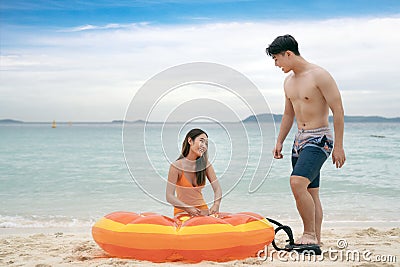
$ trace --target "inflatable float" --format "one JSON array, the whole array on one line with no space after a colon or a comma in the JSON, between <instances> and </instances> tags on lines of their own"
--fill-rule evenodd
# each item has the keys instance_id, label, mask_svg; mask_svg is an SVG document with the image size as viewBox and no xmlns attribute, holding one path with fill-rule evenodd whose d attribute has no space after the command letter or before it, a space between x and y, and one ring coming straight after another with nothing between
<instances>
[{"instance_id":1,"label":"inflatable float","mask_svg":"<svg viewBox=\"0 0 400 267\"><path fill-rule=\"evenodd\" d=\"M92 234L95 241L101 248L112 256L124 258L131 258L156 262L180 261L197 262L204 260L215 261L226 261L256 256L257 252L273 241L275 232L273 227L268 220L255 213L245 212L232 214L228 213L220 213L216 215L192 217L185 215L179 215L173 218L153 213L114 212L105 216L96 222L92 228Z\"/></svg>"}]
</instances>

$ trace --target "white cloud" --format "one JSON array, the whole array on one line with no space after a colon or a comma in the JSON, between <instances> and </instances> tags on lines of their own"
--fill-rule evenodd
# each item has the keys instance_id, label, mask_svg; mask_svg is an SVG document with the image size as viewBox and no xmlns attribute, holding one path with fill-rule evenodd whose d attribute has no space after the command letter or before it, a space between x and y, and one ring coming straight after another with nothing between
<instances>
[{"instance_id":1,"label":"white cloud","mask_svg":"<svg viewBox=\"0 0 400 267\"><path fill-rule=\"evenodd\" d=\"M61 32L77 32L95 30L100 30L119 29L123 29L132 28L136 27L145 26L149 24L148 22L139 22L141 23L124 24L112 23L101 26L91 25L89 24L71 28L63 29L59 31Z\"/></svg>"},{"instance_id":2,"label":"white cloud","mask_svg":"<svg viewBox=\"0 0 400 267\"><path fill-rule=\"evenodd\" d=\"M2 116L32 121L57 119L78 121L121 119L134 93L145 81L164 69L179 64L198 61L209 61L229 66L244 74L257 85L268 101L274 113L281 113L283 109L283 96L282 85L284 77L280 70L274 67L273 62L265 53L265 48L276 36L289 33L298 40L301 54L307 59L326 68L335 78L342 92L347 114L367 115L400 116L398 105L386 105L400 98L397 65L400 60L397 50L400 45L400 17L382 18L335 19L322 21L272 21L216 23L185 25L152 25L147 23L126 25L110 24L101 26L87 25L55 32L22 32L9 34L5 31L3 35L9 45L1 48L1 87L0 112ZM7 39L9 35L15 39Z\"/></svg>"}]
</instances>

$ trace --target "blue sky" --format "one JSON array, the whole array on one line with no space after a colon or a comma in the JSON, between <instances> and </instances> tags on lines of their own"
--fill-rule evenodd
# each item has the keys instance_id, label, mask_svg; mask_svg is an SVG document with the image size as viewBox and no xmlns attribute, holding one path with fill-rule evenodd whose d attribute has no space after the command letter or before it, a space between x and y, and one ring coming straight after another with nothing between
<instances>
[{"instance_id":1,"label":"blue sky","mask_svg":"<svg viewBox=\"0 0 400 267\"><path fill-rule=\"evenodd\" d=\"M290 33L299 41L301 54L308 60L318 64L329 70L336 80L341 91L347 115L378 115L390 117L400 116L398 105L400 98L397 65L400 60L398 49L400 45L400 1L395 0L347 1L233 1L228 0L212 1L113 1L109 0L91 1L13 1L1 0L0 8L0 119L11 118L29 121L107 121L123 118L125 111L136 91L152 76L174 65L198 61L214 62L231 67L244 74L255 83L269 103L272 113L283 113L283 96L282 83L284 76L264 53L266 46L278 35Z\"/></svg>"},{"instance_id":2,"label":"blue sky","mask_svg":"<svg viewBox=\"0 0 400 267\"><path fill-rule=\"evenodd\" d=\"M0 7L2 12L0 20L2 24L50 27L52 26L69 27L79 24L97 24L147 22L159 24L191 23L205 21L222 21L241 20L246 21L280 19L320 19L344 17L377 16L397 15L400 9L400 3L396 0L307 0L300 1L296 0L271 1L261 0L195 0L137 1L130 1L126 0L118 1L107 0L89 1L61 0L57 1L43 0L34 1L20 0L4 0L0 2Z\"/></svg>"}]
</instances>

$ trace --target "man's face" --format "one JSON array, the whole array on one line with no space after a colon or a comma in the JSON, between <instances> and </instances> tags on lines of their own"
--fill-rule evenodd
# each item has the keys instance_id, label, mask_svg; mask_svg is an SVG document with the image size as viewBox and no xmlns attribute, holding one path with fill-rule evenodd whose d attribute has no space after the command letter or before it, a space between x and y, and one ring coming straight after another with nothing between
<instances>
[{"instance_id":1,"label":"man's face","mask_svg":"<svg viewBox=\"0 0 400 267\"><path fill-rule=\"evenodd\" d=\"M275 62L275 66L279 67L284 73L288 73L291 70L288 65L288 59L287 52L281 52L283 53L276 54L272 56L272 57Z\"/></svg>"}]
</instances>

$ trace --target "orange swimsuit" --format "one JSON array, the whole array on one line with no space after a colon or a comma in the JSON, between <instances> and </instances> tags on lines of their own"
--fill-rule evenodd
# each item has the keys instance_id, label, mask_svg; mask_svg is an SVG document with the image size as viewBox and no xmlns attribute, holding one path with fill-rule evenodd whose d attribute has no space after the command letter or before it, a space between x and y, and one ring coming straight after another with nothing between
<instances>
[{"instance_id":1,"label":"orange swimsuit","mask_svg":"<svg viewBox=\"0 0 400 267\"><path fill-rule=\"evenodd\" d=\"M181 176L178 180L176 184L176 190L177 198L186 204L197 208L203 210L208 210L208 207L203 197L202 192L201 192L204 186L193 186L185 176L183 170ZM177 215L179 213L185 212L184 210L174 207L174 215Z\"/></svg>"}]
</instances>

